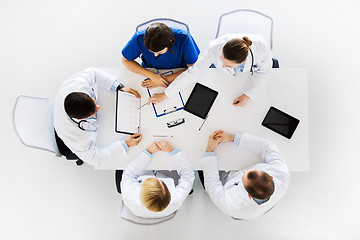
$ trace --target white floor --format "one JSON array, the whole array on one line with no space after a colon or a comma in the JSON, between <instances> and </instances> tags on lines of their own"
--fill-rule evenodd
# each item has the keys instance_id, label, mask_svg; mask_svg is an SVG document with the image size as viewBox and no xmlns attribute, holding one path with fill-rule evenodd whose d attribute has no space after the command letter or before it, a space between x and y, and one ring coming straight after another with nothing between
<instances>
[{"instance_id":1,"label":"white floor","mask_svg":"<svg viewBox=\"0 0 360 240\"><path fill-rule=\"evenodd\" d=\"M0 77L2 88L1 100L0 213L0 240L43 239L176 239L217 239L229 237L240 239L360 239L360 193L359 188L360 159L358 155L360 127L359 102L360 32L358 28L360 4L358 0L287 1L283 0L225 1L151 1L39 0L28 1L14 0L0 0ZM96 171L88 166L76 167L74 163L58 158L47 152L28 148L21 144L12 127L12 110L16 96L20 94L49 97L52 101L62 81L75 72L90 66L120 66L120 50L132 35L137 24L156 17L169 17L188 23L192 34L203 51L207 48L207 44L215 35L218 18L223 13L242 8L254 9L274 17L274 56L280 59L280 67L308 67L310 132L310 172L292 172L292 182L286 196L271 212L255 220L247 221L236 221L223 214L214 206L196 180L195 193L191 195L173 220L156 226L138 226L121 220L117 216L122 197L115 192L114 173L110 171Z\"/></svg>"}]
</instances>

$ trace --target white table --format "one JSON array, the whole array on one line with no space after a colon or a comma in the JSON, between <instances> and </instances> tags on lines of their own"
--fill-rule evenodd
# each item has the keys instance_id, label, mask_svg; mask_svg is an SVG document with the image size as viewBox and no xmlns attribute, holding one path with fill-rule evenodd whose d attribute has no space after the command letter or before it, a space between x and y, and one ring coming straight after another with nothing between
<instances>
[{"instance_id":1,"label":"white table","mask_svg":"<svg viewBox=\"0 0 360 240\"><path fill-rule=\"evenodd\" d=\"M266 85L255 100L250 100L245 107L235 107L231 104L235 98L241 95L243 84L248 75L247 73L234 77L225 75L217 69L208 69L198 81L219 92L216 100L202 129L198 130L204 120L183 110L157 118L151 105L143 107L141 111L141 126L140 131L143 136L142 140L137 146L129 148L128 153L121 161L111 163L97 169L124 169L139 153L156 140L152 135L170 135L175 137L167 138L173 146L186 152L194 169L201 169L200 160L204 154L206 148L208 137L214 130L223 130L229 133L240 131L268 139L276 144L286 161L290 171L309 171L308 95L307 82L307 69L289 68L273 69ZM101 107L98 116L99 127L97 145L103 148L118 139L125 139L128 135L115 133L115 93L98 88L98 103ZM262 160L256 155L238 148L232 143L222 143L215 150L219 160L219 169L228 170L242 169ZM260 125L271 105L299 119L300 123L291 140L287 139ZM136 89L142 96L141 102L145 103L148 99L148 93L140 84L144 77L129 71L123 67L101 69L107 72L119 76L119 80L127 86ZM147 169L174 169L167 152L156 152L153 157ZM165 123L185 117L185 123L169 129ZM195 83L181 92L185 103Z\"/></svg>"}]
</instances>

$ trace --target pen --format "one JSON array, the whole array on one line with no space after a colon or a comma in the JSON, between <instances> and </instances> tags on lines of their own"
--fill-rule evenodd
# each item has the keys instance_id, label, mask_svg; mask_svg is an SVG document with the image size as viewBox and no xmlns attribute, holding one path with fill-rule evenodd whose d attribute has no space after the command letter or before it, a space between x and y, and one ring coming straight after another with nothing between
<instances>
[{"instance_id":1,"label":"pen","mask_svg":"<svg viewBox=\"0 0 360 240\"><path fill-rule=\"evenodd\" d=\"M149 103L146 103L148 102L145 103L138 108L139 109L140 109Z\"/></svg>"},{"instance_id":2,"label":"pen","mask_svg":"<svg viewBox=\"0 0 360 240\"><path fill-rule=\"evenodd\" d=\"M174 136L164 135L153 135L153 137L172 137Z\"/></svg>"},{"instance_id":3,"label":"pen","mask_svg":"<svg viewBox=\"0 0 360 240\"><path fill-rule=\"evenodd\" d=\"M207 115L204 120L199 129L200 132L201 129L208 117L208 115Z\"/></svg>"}]
</instances>

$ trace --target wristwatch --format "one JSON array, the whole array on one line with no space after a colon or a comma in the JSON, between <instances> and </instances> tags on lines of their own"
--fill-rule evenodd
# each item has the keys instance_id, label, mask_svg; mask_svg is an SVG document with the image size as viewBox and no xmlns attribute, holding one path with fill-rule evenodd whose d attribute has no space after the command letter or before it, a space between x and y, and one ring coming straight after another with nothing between
<instances>
[{"instance_id":1,"label":"wristwatch","mask_svg":"<svg viewBox=\"0 0 360 240\"><path fill-rule=\"evenodd\" d=\"M124 86L122 83L119 83L118 87L116 89L117 91L121 90Z\"/></svg>"}]
</instances>

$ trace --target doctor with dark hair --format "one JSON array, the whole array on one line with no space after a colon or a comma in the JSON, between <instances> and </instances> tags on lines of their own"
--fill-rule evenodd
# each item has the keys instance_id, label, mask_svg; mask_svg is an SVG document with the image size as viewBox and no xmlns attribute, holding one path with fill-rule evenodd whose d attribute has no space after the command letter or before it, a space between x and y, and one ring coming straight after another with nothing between
<instances>
[{"instance_id":1,"label":"doctor with dark hair","mask_svg":"<svg viewBox=\"0 0 360 240\"><path fill-rule=\"evenodd\" d=\"M117 77L106 73L96 68L89 68L77 73L72 76L63 83L56 97L54 107L54 123L56 140L60 151L63 155L73 154L78 158L89 165L98 166L104 165L114 160L119 159L126 153L128 147L137 145L142 137L140 134L135 134L124 140L119 140L106 147L100 148L96 146L97 128L97 114L101 107L97 103L97 95L94 89L95 85L105 89L114 91L117 89L134 94L138 99L140 96L136 90L126 87L117 81Z\"/></svg>"},{"instance_id":2,"label":"doctor with dark hair","mask_svg":"<svg viewBox=\"0 0 360 240\"><path fill-rule=\"evenodd\" d=\"M159 86L168 86L174 79L197 61L200 50L190 33L181 29L171 28L159 21L148 26L146 30L136 32L132 38L122 50L122 63L131 71L142 75L148 78L148 79L142 82L142 87L151 88ZM154 73L146 68L164 69L185 68L171 75L163 76L158 73ZM141 65L134 60L140 57L142 61Z\"/></svg>"}]
</instances>

